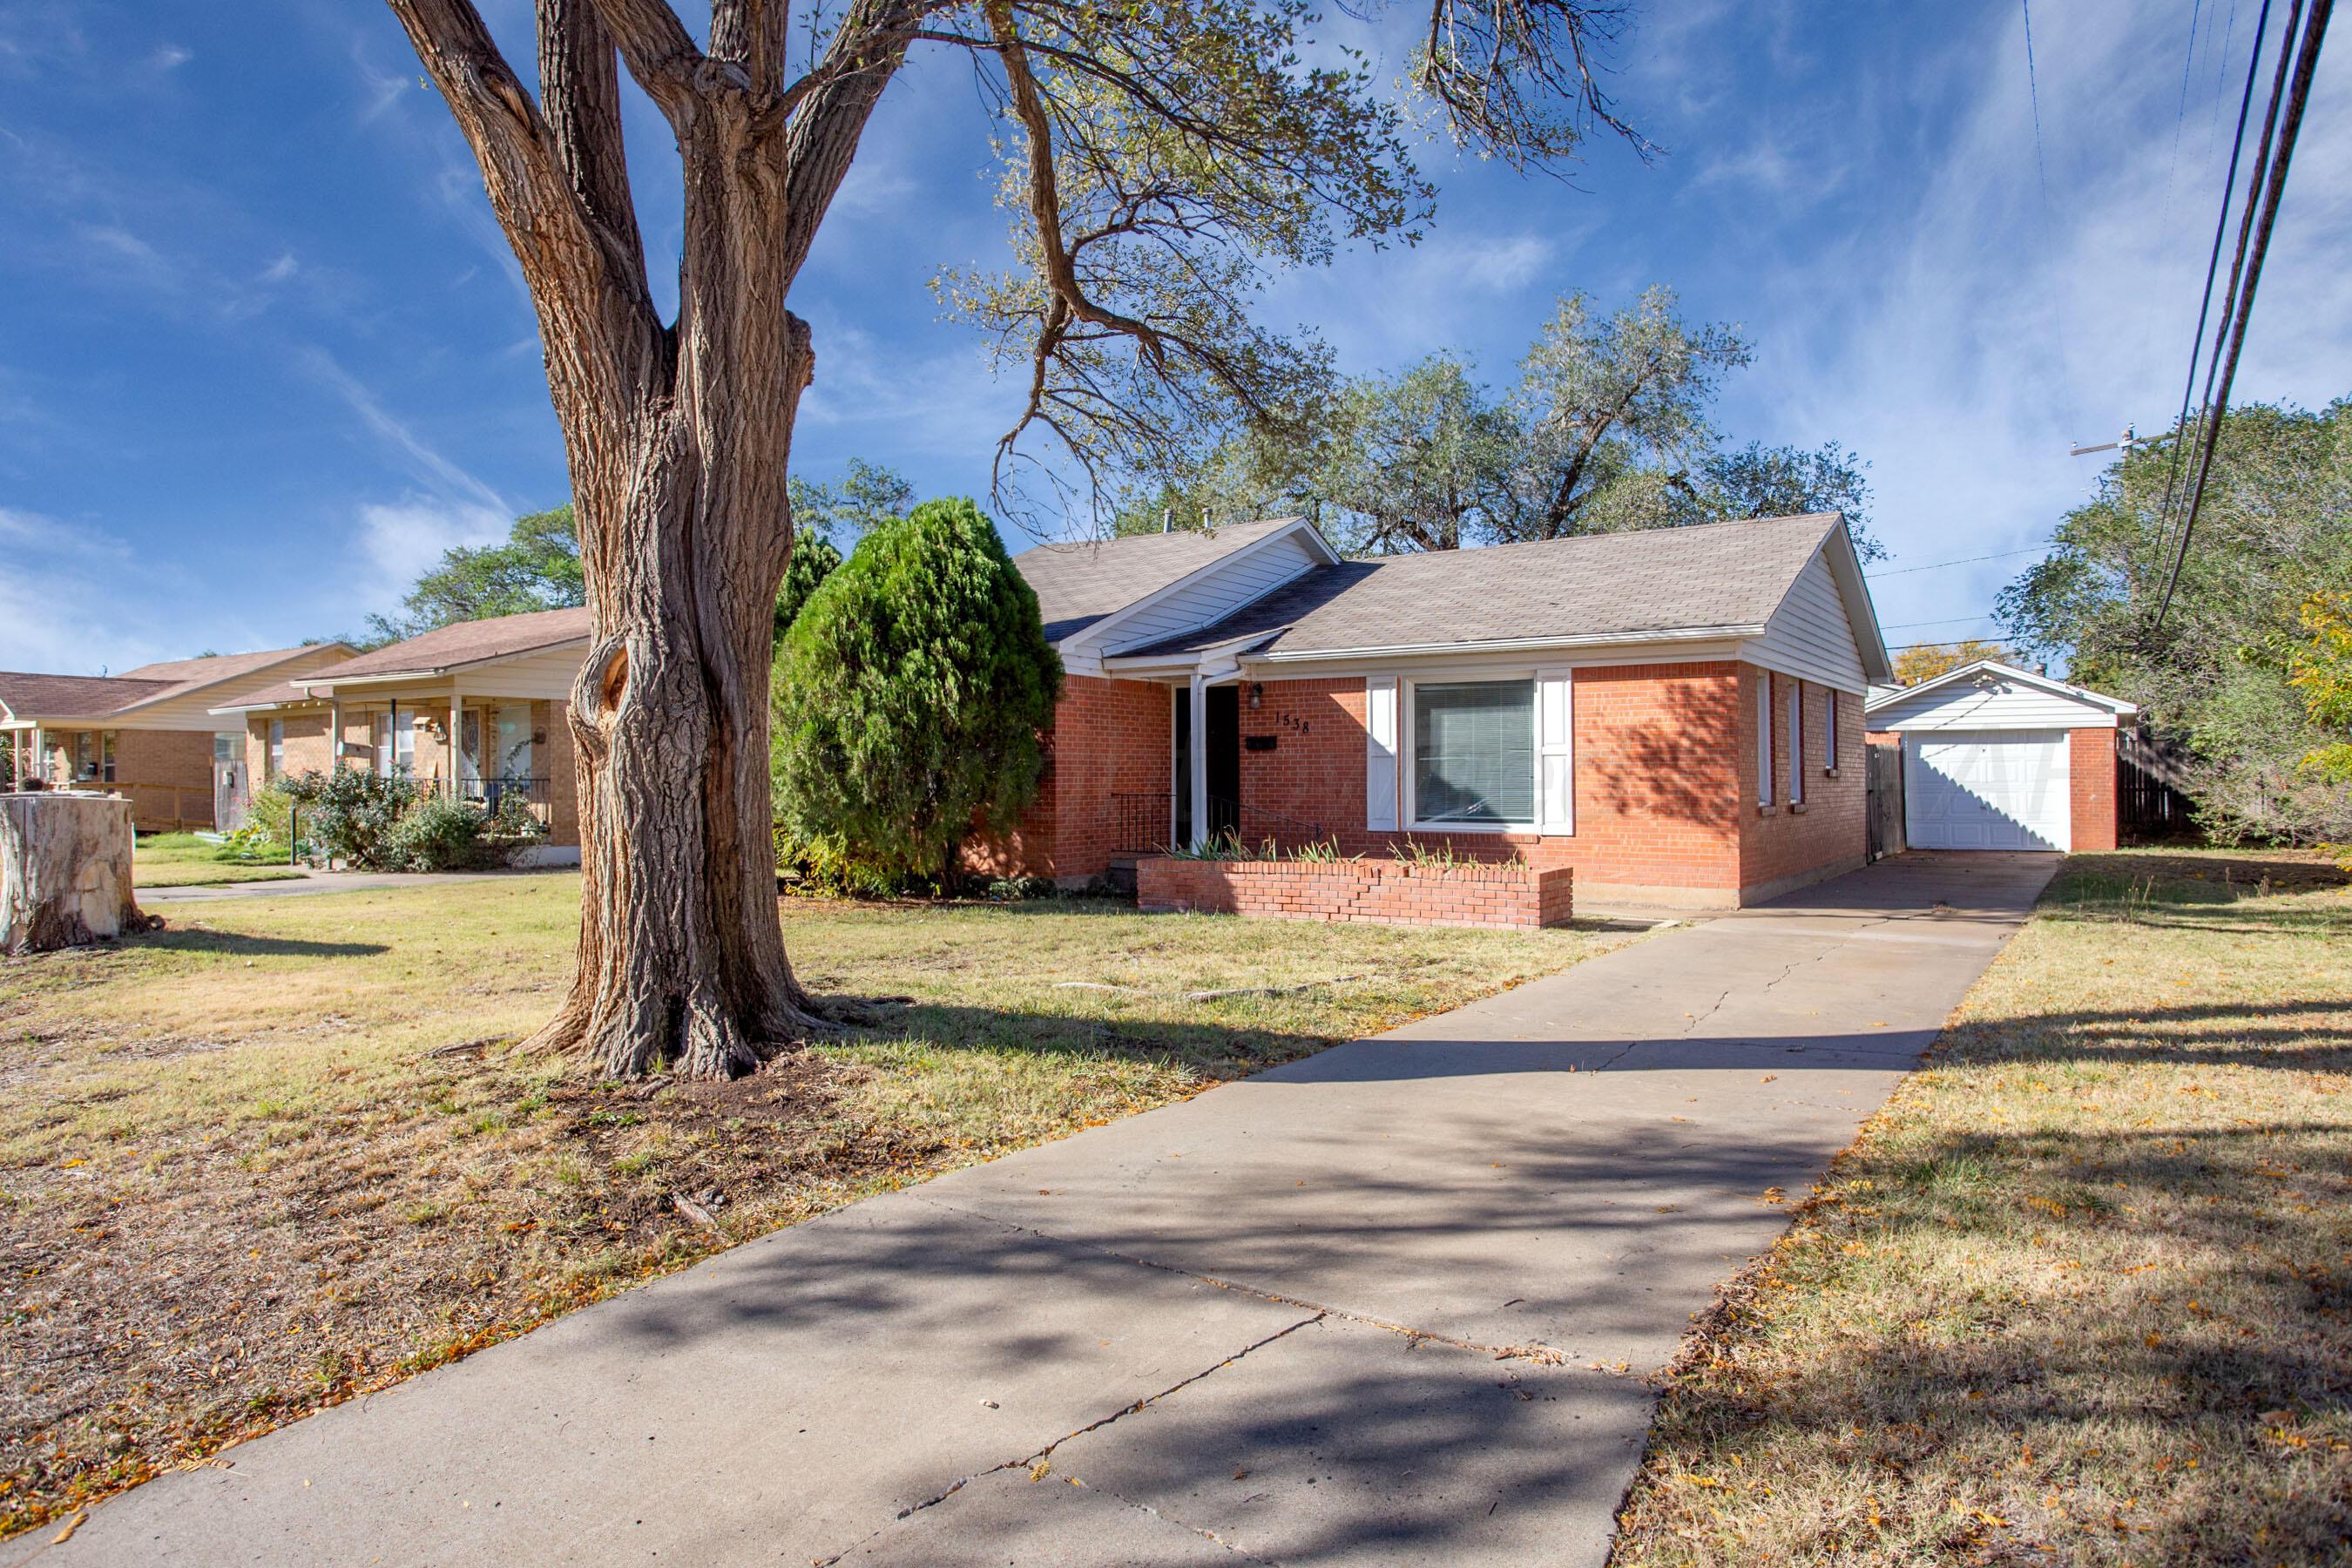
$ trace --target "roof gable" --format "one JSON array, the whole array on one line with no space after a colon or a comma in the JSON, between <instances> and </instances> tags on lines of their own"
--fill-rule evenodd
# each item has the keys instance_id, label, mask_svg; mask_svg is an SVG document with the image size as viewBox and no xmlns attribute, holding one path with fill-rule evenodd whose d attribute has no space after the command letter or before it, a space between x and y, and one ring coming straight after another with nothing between
<instances>
[{"instance_id":1,"label":"roof gable","mask_svg":"<svg viewBox=\"0 0 2352 1568\"><path fill-rule=\"evenodd\" d=\"M2083 721L2104 725L2137 714L2137 705L1998 661L1978 660L1912 687L1898 689L1866 700L1864 711L1873 729L1895 729L1915 724L1925 727L2058 726L2072 714Z\"/></svg>"},{"instance_id":2,"label":"roof gable","mask_svg":"<svg viewBox=\"0 0 2352 1568\"><path fill-rule=\"evenodd\" d=\"M62 675L30 672L0 672L0 705L15 719L101 718L173 690L177 683L170 680Z\"/></svg>"},{"instance_id":3,"label":"roof gable","mask_svg":"<svg viewBox=\"0 0 2352 1568\"><path fill-rule=\"evenodd\" d=\"M1109 631L1109 622L1215 568L1218 564L1286 531L1313 530L1295 516L1202 529L1036 546L1014 557L1013 563L1036 595L1047 640L1057 645L1085 631Z\"/></svg>"}]
</instances>

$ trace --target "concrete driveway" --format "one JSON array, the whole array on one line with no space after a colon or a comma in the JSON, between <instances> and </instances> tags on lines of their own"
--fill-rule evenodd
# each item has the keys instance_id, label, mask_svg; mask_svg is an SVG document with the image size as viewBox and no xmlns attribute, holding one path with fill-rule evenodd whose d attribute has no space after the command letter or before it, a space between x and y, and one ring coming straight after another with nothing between
<instances>
[{"instance_id":1,"label":"concrete driveway","mask_svg":"<svg viewBox=\"0 0 2352 1568\"><path fill-rule=\"evenodd\" d=\"M1658 936L1496 998L777 1234L376 1396L338 1407L100 1507L66 1546L41 1530L0 1550L8 1562L407 1563L1600 1563L1654 1404L1647 1384L1721 1279L1780 1234L1785 1211L1915 1060L2031 906L2055 856L1910 855L1769 905Z\"/></svg>"}]
</instances>

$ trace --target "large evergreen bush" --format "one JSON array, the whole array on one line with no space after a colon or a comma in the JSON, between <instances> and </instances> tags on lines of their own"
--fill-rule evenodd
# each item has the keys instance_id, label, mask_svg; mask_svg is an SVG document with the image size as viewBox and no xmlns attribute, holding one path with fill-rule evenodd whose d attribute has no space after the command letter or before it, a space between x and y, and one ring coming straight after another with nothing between
<instances>
[{"instance_id":1,"label":"large evergreen bush","mask_svg":"<svg viewBox=\"0 0 2352 1568\"><path fill-rule=\"evenodd\" d=\"M1049 724L1063 677L1058 657L1045 638L1035 596L1011 561L992 523L970 500L936 500L872 530L809 598L785 637L773 679L773 775L779 820L791 837L873 873L950 877L956 849L974 830L1008 828L1037 791L1043 764L1041 732Z\"/></svg>"}]
</instances>

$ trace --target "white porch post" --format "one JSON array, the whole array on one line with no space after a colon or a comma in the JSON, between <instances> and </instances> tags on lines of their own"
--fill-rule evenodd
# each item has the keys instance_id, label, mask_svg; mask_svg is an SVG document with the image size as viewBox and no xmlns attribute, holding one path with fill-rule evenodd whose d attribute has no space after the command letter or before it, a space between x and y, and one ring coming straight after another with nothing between
<instances>
[{"instance_id":1,"label":"white porch post","mask_svg":"<svg viewBox=\"0 0 2352 1568\"><path fill-rule=\"evenodd\" d=\"M462 713L463 702L461 691L454 685L450 700L446 776L449 785L449 798L454 801L459 797L459 783L461 773Z\"/></svg>"},{"instance_id":2,"label":"white porch post","mask_svg":"<svg viewBox=\"0 0 2352 1568\"><path fill-rule=\"evenodd\" d=\"M1198 846L1209 837L1209 807L1206 758L1207 681L1197 671L1189 679L1189 785L1192 842Z\"/></svg>"},{"instance_id":3,"label":"white porch post","mask_svg":"<svg viewBox=\"0 0 2352 1568\"><path fill-rule=\"evenodd\" d=\"M346 744L342 712L339 699L331 699L330 710L331 736L331 755L335 770L340 772L346 755Z\"/></svg>"}]
</instances>

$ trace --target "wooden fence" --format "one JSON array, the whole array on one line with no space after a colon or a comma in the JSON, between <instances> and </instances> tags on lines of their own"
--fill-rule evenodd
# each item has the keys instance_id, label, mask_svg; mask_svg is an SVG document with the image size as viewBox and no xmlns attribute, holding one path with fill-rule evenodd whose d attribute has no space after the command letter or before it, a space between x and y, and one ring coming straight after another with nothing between
<instances>
[{"instance_id":1,"label":"wooden fence","mask_svg":"<svg viewBox=\"0 0 2352 1568\"><path fill-rule=\"evenodd\" d=\"M1868 854L1873 861L1904 850L1906 847L1902 742L1899 736L1890 735L1883 739L1872 739L1866 742L1866 802Z\"/></svg>"}]
</instances>

